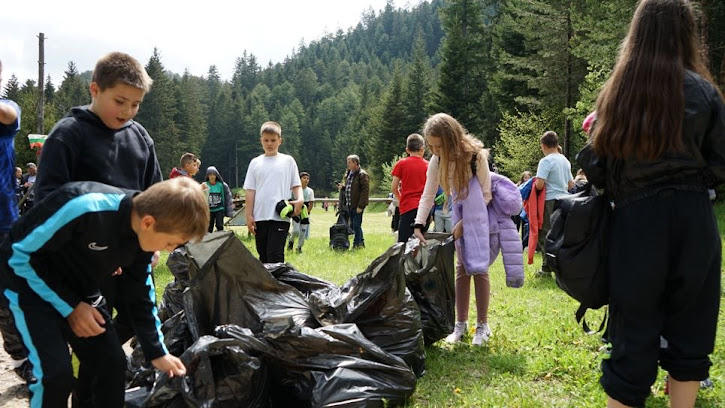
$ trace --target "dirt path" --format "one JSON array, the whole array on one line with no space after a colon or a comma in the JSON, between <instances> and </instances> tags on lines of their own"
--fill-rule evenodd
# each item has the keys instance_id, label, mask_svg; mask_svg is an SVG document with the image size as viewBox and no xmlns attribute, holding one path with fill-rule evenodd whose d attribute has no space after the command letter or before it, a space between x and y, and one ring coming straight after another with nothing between
<instances>
[{"instance_id":1,"label":"dirt path","mask_svg":"<svg viewBox=\"0 0 725 408\"><path fill-rule=\"evenodd\" d=\"M28 394L25 386L13 370L13 367L11 359L2 348L2 339L0 336L0 407L7 408L23 408L28 407L29 403L28 398Z\"/></svg>"}]
</instances>

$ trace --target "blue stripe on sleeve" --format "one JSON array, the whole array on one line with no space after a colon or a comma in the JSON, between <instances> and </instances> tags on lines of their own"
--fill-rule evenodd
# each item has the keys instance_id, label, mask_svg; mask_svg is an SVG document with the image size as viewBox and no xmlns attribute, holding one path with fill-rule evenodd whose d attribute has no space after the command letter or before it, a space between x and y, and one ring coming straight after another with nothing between
<instances>
[{"instance_id":1,"label":"blue stripe on sleeve","mask_svg":"<svg viewBox=\"0 0 725 408\"><path fill-rule=\"evenodd\" d=\"M49 302L62 316L67 317L74 309L46 284L29 263L31 254L43 247L60 229L75 219L87 213L107 211L117 211L124 196L124 194L88 193L71 199L42 224L33 229L24 239L12 245L13 252L8 262L9 266L14 270L15 274L26 279L30 287L43 299Z\"/></svg>"},{"instance_id":2,"label":"blue stripe on sleeve","mask_svg":"<svg viewBox=\"0 0 725 408\"><path fill-rule=\"evenodd\" d=\"M161 323L158 317L156 302L155 289L152 277L152 268L150 263L147 269L148 274L146 284L149 288L149 295L152 305L152 314L160 344L163 350L167 354L169 354L168 350L165 345L164 341L164 337L161 328Z\"/></svg>"},{"instance_id":3,"label":"blue stripe on sleeve","mask_svg":"<svg viewBox=\"0 0 725 408\"><path fill-rule=\"evenodd\" d=\"M43 374L42 367L37 349L35 347L29 332L23 311L20 309L18 301L18 294L8 289L3 292L5 296L9 301L9 307L15 319L15 325L21 335L23 342L28 350L28 358L32 364L33 368L33 374L37 380L35 383L29 385L29 389L31 393L30 408L41 408L42 406L44 389L43 384Z\"/></svg>"}]
</instances>

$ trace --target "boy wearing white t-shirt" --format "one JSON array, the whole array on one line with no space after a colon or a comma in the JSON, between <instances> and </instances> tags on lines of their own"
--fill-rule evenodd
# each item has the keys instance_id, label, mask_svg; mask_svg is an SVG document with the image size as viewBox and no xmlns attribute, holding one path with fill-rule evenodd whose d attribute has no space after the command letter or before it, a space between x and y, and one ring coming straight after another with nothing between
<instances>
[{"instance_id":1,"label":"boy wearing white t-shirt","mask_svg":"<svg viewBox=\"0 0 725 408\"><path fill-rule=\"evenodd\" d=\"M270 121L263 124L260 131L260 141L265 153L255 158L250 162L244 182L246 207L245 212L248 231L255 236L255 242L260 261L264 263L284 262L284 247L289 229L289 222L281 217L276 211L277 202L287 199L291 190L296 200L290 202L294 207L294 216L299 215L303 204L303 197L300 178L297 165L293 157L277 152L282 142L281 127L278 123Z\"/></svg>"}]
</instances>

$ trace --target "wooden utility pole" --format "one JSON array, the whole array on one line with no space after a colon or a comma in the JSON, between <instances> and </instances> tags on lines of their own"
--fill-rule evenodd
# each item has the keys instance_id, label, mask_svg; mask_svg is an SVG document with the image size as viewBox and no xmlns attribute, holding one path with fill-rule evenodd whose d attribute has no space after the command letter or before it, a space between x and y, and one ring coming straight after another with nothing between
<instances>
[{"instance_id":1,"label":"wooden utility pole","mask_svg":"<svg viewBox=\"0 0 725 408\"><path fill-rule=\"evenodd\" d=\"M44 86L44 42L45 38L44 33L39 33L38 37L39 39L39 58L38 62L39 66L38 89L37 123L37 134L44 134Z\"/></svg>"}]
</instances>

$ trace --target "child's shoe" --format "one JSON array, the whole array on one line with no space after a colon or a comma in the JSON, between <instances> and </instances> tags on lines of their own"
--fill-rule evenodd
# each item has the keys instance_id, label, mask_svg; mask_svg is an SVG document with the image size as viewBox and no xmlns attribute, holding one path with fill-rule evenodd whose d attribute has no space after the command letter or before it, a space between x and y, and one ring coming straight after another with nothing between
<instances>
[{"instance_id":1,"label":"child's shoe","mask_svg":"<svg viewBox=\"0 0 725 408\"><path fill-rule=\"evenodd\" d=\"M488 341L491 337L492 333L487 323L478 323L476 326L475 333L472 342L473 346L479 346Z\"/></svg>"},{"instance_id":2,"label":"child's shoe","mask_svg":"<svg viewBox=\"0 0 725 408\"><path fill-rule=\"evenodd\" d=\"M456 322L454 327L454 331L445 338L445 342L451 344L458 342L465 334L467 330L467 322Z\"/></svg>"}]
</instances>

